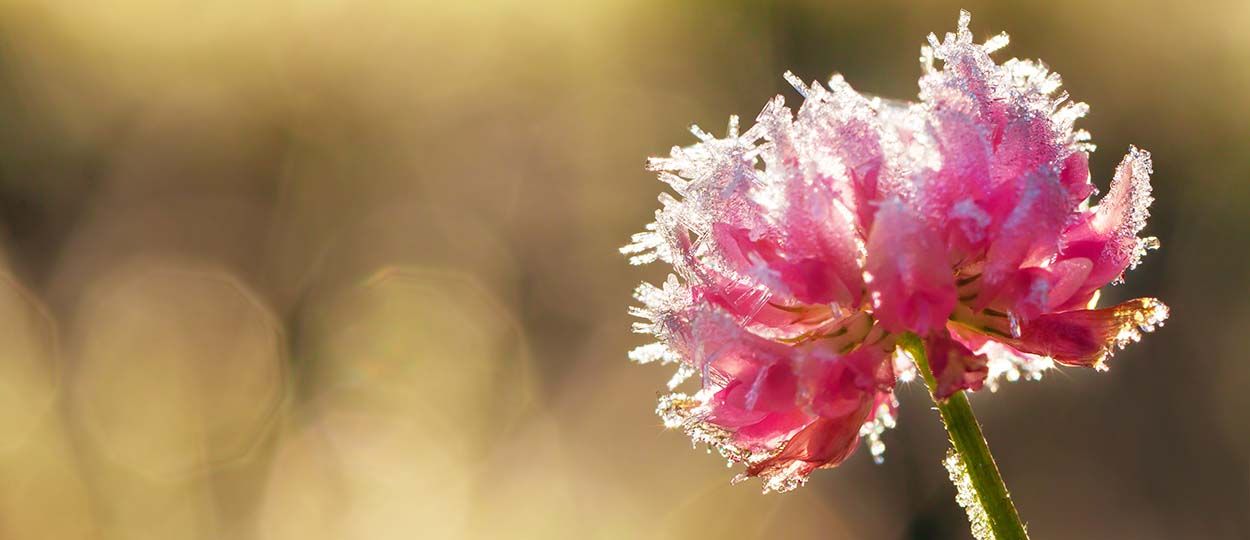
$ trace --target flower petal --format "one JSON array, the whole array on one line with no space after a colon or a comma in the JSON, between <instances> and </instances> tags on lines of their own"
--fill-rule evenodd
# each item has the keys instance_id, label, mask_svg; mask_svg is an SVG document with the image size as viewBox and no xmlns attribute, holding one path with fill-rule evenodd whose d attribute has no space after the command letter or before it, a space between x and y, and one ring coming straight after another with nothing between
<instances>
[{"instance_id":1,"label":"flower petal","mask_svg":"<svg viewBox=\"0 0 1250 540\"><path fill-rule=\"evenodd\" d=\"M808 348L805 353L802 377L807 382L805 394L810 396L810 407L814 414L828 418L838 418L859 407L866 394L891 392L895 380L891 363L886 361L889 356L885 350L878 346L864 345L845 355L839 355L817 346Z\"/></svg>"},{"instance_id":2,"label":"flower petal","mask_svg":"<svg viewBox=\"0 0 1250 540\"><path fill-rule=\"evenodd\" d=\"M804 366L801 376L807 383L805 394L810 396L809 410L817 416L802 429L786 440L778 452L762 460L752 461L744 475L763 477L766 490L786 491L802 483L814 469L838 465L853 453L864 425L882 403L892 403L892 388L895 382L892 366L885 350L876 346L862 346L847 355L836 355L818 346L804 348L801 355Z\"/></svg>"},{"instance_id":3,"label":"flower petal","mask_svg":"<svg viewBox=\"0 0 1250 540\"><path fill-rule=\"evenodd\" d=\"M972 351L962 343L948 336L936 334L925 339L926 353L937 384L936 392L934 397L940 400L948 398L956 392L962 390L976 391L981 389L988 373L987 358Z\"/></svg>"},{"instance_id":4,"label":"flower petal","mask_svg":"<svg viewBox=\"0 0 1250 540\"><path fill-rule=\"evenodd\" d=\"M1003 223L993 234L983 273L982 288L975 304L979 308L987 307L994 300L1022 266L1031 263L1038 263L1056 252L1059 238L1071 210L1069 195L1056 178L1039 172L1025 177L1021 182L1019 195Z\"/></svg>"},{"instance_id":5,"label":"flower petal","mask_svg":"<svg viewBox=\"0 0 1250 540\"><path fill-rule=\"evenodd\" d=\"M871 401L864 401L860 407L837 419L819 418L794 435L776 455L750 465L745 472L745 477L763 477L766 490L786 491L801 485L812 471L818 468L836 466L852 454L857 446L860 428L866 420L871 409Z\"/></svg>"},{"instance_id":6,"label":"flower petal","mask_svg":"<svg viewBox=\"0 0 1250 540\"><path fill-rule=\"evenodd\" d=\"M1169 315L1168 307L1154 298L1137 298L1108 308L1076 311L1042 315L1024 326L1019 337L1009 342L1019 351L1050 357L1057 362L1067 365L1102 368L1106 359L1116 350L1140 338L1143 333L1152 331L1163 323Z\"/></svg>"},{"instance_id":7,"label":"flower petal","mask_svg":"<svg viewBox=\"0 0 1250 540\"><path fill-rule=\"evenodd\" d=\"M1073 258L1058 261L1046 267L1029 267L1018 270L1002 292L998 294L996 306L1000 306L1000 310L1014 315L1019 323L1024 323L1045 312L1052 312L1072 299L1085 282L1093 266L1092 262L1083 258Z\"/></svg>"},{"instance_id":8,"label":"flower petal","mask_svg":"<svg viewBox=\"0 0 1250 540\"><path fill-rule=\"evenodd\" d=\"M830 187L837 198L850 210L859 229L864 231L870 227L875 209L872 204L878 199L878 180L889 164L882 146L883 124L872 101L857 92L839 75L834 75L829 82L827 91L817 84L807 89L805 102L797 114L797 138L805 152L805 160L812 164L817 178Z\"/></svg>"},{"instance_id":9,"label":"flower petal","mask_svg":"<svg viewBox=\"0 0 1250 540\"><path fill-rule=\"evenodd\" d=\"M1086 281L1074 297L1087 297L1090 292L1119 279L1127 269L1134 268L1154 240L1138 237L1149 216L1148 208L1152 201L1150 181L1152 168L1150 153L1130 146L1129 152L1118 166L1108 194L1102 198L1097 207L1083 214L1079 220L1064 233L1064 247L1059 259L1084 258L1093 261L1094 265Z\"/></svg>"},{"instance_id":10,"label":"flower petal","mask_svg":"<svg viewBox=\"0 0 1250 540\"><path fill-rule=\"evenodd\" d=\"M1044 372L1053 367L1053 360L1042 356L1021 352L1010 345L999 341L999 337L979 332L971 327L953 321L947 324L951 337L976 354L985 357L988 371L983 384L992 391L996 391L1000 380L1005 378L1009 381L1014 382L1022 378L1028 380L1039 380Z\"/></svg>"},{"instance_id":11,"label":"flower petal","mask_svg":"<svg viewBox=\"0 0 1250 540\"><path fill-rule=\"evenodd\" d=\"M870 159L876 141L873 130L860 134L861 141L838 140L839 127L829 117L814 118L813 110L822 104L827 108L840 108L841 104L824 97L831 95L814 86L805 107L807 121L798 126L779 100L774 100L759 116L759 133L768 142L761 147L761 156L773 185L764 187L776 194L776 207L770 221L779 238L769 256L762 257L765 263L779 274L781 286L790 288L798 301L809 303L835 303L846 306L857 306L861 300L862 284L862 241L857 228L855 215L848 206L856 204L857 191L852 172L841 158L845 154L862 150L868 156L846 155L848 159ZM808 125L814 122L825 129L816 131Z\"/></svg>"},{"instance_id":12,"label":"flower petal","mask_svg":"<svg viewBox=\"0 0 1250 540\"><path fill-rule=\"evenodd\" d=\"M898 200L883 202L878 212L868 242L868 254L865 269L865 280L872 297L875 317L891 332L912 331L922 335L942 327L956 303L955 280L940 239L922 220L918 215Z\"/></svg>"}]
</instances>

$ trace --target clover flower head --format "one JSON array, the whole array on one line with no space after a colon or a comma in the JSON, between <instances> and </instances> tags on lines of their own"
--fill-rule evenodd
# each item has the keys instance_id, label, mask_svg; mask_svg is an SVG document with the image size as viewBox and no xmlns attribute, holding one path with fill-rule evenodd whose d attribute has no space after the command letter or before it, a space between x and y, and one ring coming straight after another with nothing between
<instances>
[{"instance_id":1,"label":"clover flower head","mask_svg":"<svg viewBox=\"0 0 1250 540\"><path fill-rule=\"evenodd\" d=\"M699 142L647 163L674 192L662 194L655 221L621 250L636 264L662 261L675 272L660 286L644 284L637 290L636 329L659 339L630 353L634 361L678 364L677 373L657 409L663 421L747 467L740 477L762 477L765 490L785 491L802 484L814 469L839 465L865 437L875 458L881 459L881 432L894 425L896 382L915 376L913 365L895 347L896 337L907 331L924 339L941 400L960 390L994 389L999 379L1035 379L1056 364L1103 369L1111 353L1161 324L1169 312L1159 300L1141 298L1097 309L1099 288L1118 281L1157 241L1141 237L1151 201L1151 154L1132 146L1116 170L1108 193L1093 206L1088 157L1094 149L1088 133L1073 126L1088 108L1059 91L1061 78L1040 63L1014 59L998 64L990 55L1008 42L1005 33L980 44L973 42L967 11L961 13L957 31L922 46L919 102L905 103L861 95L836 75L824 86L785 75L804 100L796 111L775 96L744 133L732 117L725 138L691 127ZM675 392L690 377L699 383L694 393Z\"/></svg>"}]
</instances>

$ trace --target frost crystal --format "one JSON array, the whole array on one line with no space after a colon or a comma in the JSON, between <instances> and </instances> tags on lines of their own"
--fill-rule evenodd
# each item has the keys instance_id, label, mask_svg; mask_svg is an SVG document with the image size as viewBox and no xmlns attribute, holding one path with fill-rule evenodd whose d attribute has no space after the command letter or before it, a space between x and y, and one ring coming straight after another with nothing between
<instances>
[{"instance_id":1,"label":"frost crystal","mask_svg":"<svg viewBox=\"0 0 1250 540\"><path fill-rule=\"evenodd\" d=\"M695 143L646 162L670 191L661 194L654 221L620 250L635 264L662 262L673 268L666 282L637 288L634 330L657 339L628 353L633 362L678 365L657 410L664 422L746 468L739 478L760 477L766 490L784 491L801 485L814 470L841 464L863 439L875 461L882 460L884 432L896 423L895 385L917 375L909 359L896 352L895 340L903 331L920 335L928 349L940 400L962 390L996 389L1002 380L1036 379L1056 365L1103 368L1113 352L1161 324L1169 312L1161 302L1146 297L1095 310L1099 288L1119 280L1158 240L1139 237L1149 213L1151 161L1148 153L1133 147L1117 169L1109 191L1093 206L1088 158L1094 149L1089 133L1074 126L1089 110L1061 90L1061 78L1040 62L1012 59L999 64L990 55L1009 43L1005 33L976 44L964 11L955 32L930 36L922 49L918 102L906 103L862 95L836 74L825 85L784 74L802 100L792 108L781 95L769 100L745 132L733 116L722 138L691 125Z\"/></svg>"},{"instance_id":2,"label":"frost crystal","mask_svg":"<svg viewBox=\"0 0 1250 540\"><path fill-rule=\"evenodd\" d=\"M957 452L952 448L947 451L943 464L948 472L949 478L956 489L956 501L966 512L973 537L978 540L994 540L995 536L990 526L989 518L973 485L965 464Z\"/></svg>"},{"instance_id":3,"label":"frost crystal","mask_svg":"<svg viewBox=\"0 0 1250 540\"><path fill-rule=\"evenodd\" d=\"M893 429L896 425L896 421L893 415L893 411L898 405L897 400L891 398L891 402L879 404L873 418L862 426L859 433L860 437L867 437L869 450L875 463L880 464L884 462L885 443L880 439L886 429Z\"/></svg>"}]
</instances>

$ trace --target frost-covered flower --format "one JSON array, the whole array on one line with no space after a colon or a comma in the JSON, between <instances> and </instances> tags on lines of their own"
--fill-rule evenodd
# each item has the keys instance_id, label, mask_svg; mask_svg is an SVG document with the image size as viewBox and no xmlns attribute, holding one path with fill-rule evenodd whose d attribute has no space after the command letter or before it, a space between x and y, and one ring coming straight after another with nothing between
<instances>
[{"instance_id":1,"label":"frost-covered flower","mask_svg":"<svg viewBox=\"0 0 1250 540\"><path fill-rule=\"evenodd\" d=\"M836 74L825 88L786 76L805 100L795 113L777 96L764 107L754 126L740 134L734 117L724 139L691 127L700 142L647 164L677 195L662 194L654 223L622 250L637 264L663 260L676 271L660 286L644 284L637 290L636 329L659 338L629 355L635 360L679 363L670 390L697 375L699 391L663 396L658 409L664 421L747 466L743 476L762 476L766 489L785 490L800 485L814 469L838 465L866 435L875 458L881 456L880 432L893 425L895 381L913 376L911 361L895 353L895 336L910 331L925 340L940 400L958 391L992 387L998 378L1035 378L1055 364L1101 368L1112 352L1163 322L1169 311L1159 300L1143 298L1096 310L1099 288L1119 280L1156 241L1140 236L1151 200L1149 153L1132 147L1117 169L1108 193L1090 207L1089 134L1072 126L1088 109L1057 92L1061 80L1039 63L1012 59L998 65L989 55L1008 41L1005 35L974 44L965 11L955 32L922 48L919 103L904 103L863 96Z\"/></svg>"}]
</instances>

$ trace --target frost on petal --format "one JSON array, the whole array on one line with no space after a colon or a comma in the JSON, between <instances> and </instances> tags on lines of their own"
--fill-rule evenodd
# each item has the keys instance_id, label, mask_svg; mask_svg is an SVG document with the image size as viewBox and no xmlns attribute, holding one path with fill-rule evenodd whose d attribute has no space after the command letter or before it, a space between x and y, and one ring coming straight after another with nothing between
<instances>
[{"instance_id":1,"label":"frost on petal","mask_svg":"<svg viewBox=\"0 0 1250 540\"><path fill-rule=\"evenodd\" d=\"M805 101L797 114L796 142L803 150L805 159L811 164L814 180L827 186L841 203L854 214L851 223L857 223L862 230L870 227L874 208L871 203L878 199L878 180L883 175L888 175L891 164L883 147L883 123L878 114L875 102L858 93L838 74L830 79L827 91L818 85L812 85Z\"/></svg>"},{"instance_id":2,"label":"frost on petal","mask_svg":"<svg viewBox=\"0 0 1250 540\"><path fill-rule=\"evenodd\" d=\"M629 354L631 359L640 363L648 363L658 361L665 363L682 357L682 352L691 346L687 314L694 304L691 291L679 281L677 277L670 274L667 280L659 287L645 282L635 289L634 298L642 305L629 308L630 314L642 320L635 322L633 328L634 333L650 334L660 341L637 348Z\"/></svg>"},{"instance_id":3,"label":"frost on petal","mask_svg":"<svg viewBox=\"0 0 1250 540\"><path fill-rule=\"evenodd\" d=\"M1108 308L1073 311L1042 315L1023 327L1020 336L1011 343L1020 351L1049 357L1062 364L1103 369L1107 358L1117 350L1140 339L1143 333L1149 332L1162 325L1170 313L1167 306L1152 298L1138 298Z\"/></svg>"},{"instance_id":4,"label":"frost on petal","mask_svg":"<svg viewBox=\"0 0 1250 540\"><path fill-rule=\"evenodd\" d=\"M988 252L983 272L982 289L977 301L979 307L987 306L996 299L1001 289L1021 266L1030 263L1039 263L1055 253L1060 234L1068 218L1070 209L1066 190L1060 185L1057 179L1044 174L1033 174L1023 179L1019 186L1020 194L1005 220L996 232Z\"/></svg>"},{"instance_id":5,"label":"frost on petal","mask_svg":"<svg viewBox=\"0 0 1250 540\"><path fill-rule=\"evenodd\" d=\"M647 168L658 173L661 180L668 184L679 197L680 202L666 207L663 211L667 212L697 235L705 236L713 223L728 221L743 223L751 221L753 210L748 193L756 179L755 144L733 133L722 140L701 135L702 142L685 148L673 148L669 158L653 158L648 161Z\"/></svg>"},{"instance_id":6,"label":"frost on petal","mask_svg":"<svg viewBox=\"0 0 1250 540\"><path fill-rule=\"evenodd\" d=\"M923 334L942 327L957 302L954 275L949 269L944 248L936 233L926 226L920 217L901 202L895 200L882 203L869 236L865 277L877 319L890 331L908 330Z\"/></svg>"},{"instance_id":7,"label":"frost on petal","mask_svg":"<svg viewBox=\"0 0 1250 540\"><path fill-rule=\"evenodd\" d=\"M920 193L921 212L947 230L947 241L957 258L965 258L983 250L990 217L982 207L991 190L990 164L992 155L991 134L978 118L976 107L972 100L961 92L951 89L944 88L936 90L927 115L935 143L942 156L940 169L921 176Z\"/></svg>"},{"instance_id":8,"label":"frost on petal","mask_svg":"<svg viewBox=\"0 0 1250 540\"><path fill-rule=\"evenodd\" d=\"M1129 152L1118 166L1109 191L1100 201L1097 207L1083 214L1078 222L1064 233L1064 248L1059 259L1080 257L1090 259L1094 264L1081 292L1087 293L1120 279L1126 270L1135 267L1148 249L1155 247L1156 239L1138 237L1149 217L1148 207L1152 202L1150 179L1152 168L1150 153L1131 146Z\"/></svg>"},{"instance_id":9,"label":"frost on petal","mask_svg":"<svg viewBox=\"0 0 1250 540\"><path fill-rule=\"evenodd\" d=\"M822 137L812 128L799 128L780 96L767 105L752 128L740 136L733 124L727 137L721 140L695 129L701 142L688 148L674 148L670 157L652 159L649 164L678 196L664 195L655 222L623 249L636 264L659 260L671 263L679 274L739 318L766 325L791 325L790 316L772 308L807 310L808 304L827 314L829 305L852 307L861 302L863 242L855 214L847 204L856 204L858 175L875 175L873 164L850 164L839 157L871 160L874 129L860 122ZM852 114L864 121L872 116L863 99L846 87L835 94L821 89L806 108L808 123L829 127L829 116ZM862 142L844 142L839 152L831 156L826 147L835 142L831 137L861 130ZM817 113L816 109L837 108L844 112ZM861 155L852 151L863 147Z\"/></svg>"},{"instance_id":10,"label":"frost on petal","mask_svg":"<svg viewBox=\"0 0 1250 540\"><path fill-rule=\"evenodd\" d=\"M1001 91L1002 76L998 67L989 55L991 51L974 42L969 26L971 16L965 11L961 11L957 32L947 33L941 41L933 33L928 36L929 45L922 50L921 58L925 73L920 82L922 101L927 101L933 90L944 87L960 89L975 100L978 105L986 108L987 117L992 111L988 108L993 106L996 92ZM940 70L936 68L934 60L940 60L943 64Z\"/></svg>"},{"instance_id":11,"label":"frost on petal","mask_svg":"<svg viewBox=\"0 0 1250 540\"><path fill-rule=\"evenodd\" d=\"M852 208L857 199L856 172L844 159L871 159L876 132L869 127L859 126L861 140L838 141L839 127L852 132L856 130L840 125L826 117L838 117L849 123L856 106L844 103L855 93L847 88L842 99L833 99L829 93L814 84L799 117L807 120L796 123L780 99L775 100L760 114L755 131L765 140L759 151L764 164L763 189L769 192L774 210L769 215L769 228L777 233L772 250L755 250L760 258L802 302L856 305L860 302L863 244ZM862 174L876 174L872 164L861 165ZM854 155L856 150L863 150L869 157ZM823 133L822 129L833 129L834 133Z\"/></svg>"},{"instance_id":12,"label":"frost on petal","mask_svg":"<svg viewBox=\"0 0 1250 540\"><path fill-rule=\"evenodd\" d=\"M1060 87L1060 78L1038 63L1013 59L999 66L989 55L1006 40L995 38L983 45L974 43L965 12L957 31L940 40L932 34L923 55L927 70L920 82L920 98L937 133L934 137L943 161L942 171L921 187L926 192L927 212L938 211L949 232L952 253L958 261L973 258L989 241L987 292L994 293L1027 256L1047 257L1054 255L1056 238L1073 209L1092 192L1087 166L1088 134L1074 129L1074 124L1088 109L1083 103L1067 103L1067 94L1054 95ZM1026 242L1019 233L1025 222L1036 229L1037 242ZM983 297L979 301L983 307L994 298ZM942 61L941 70L933 64Z\"/></svg>"},{"instance_id":13,"label":"frost on petal","mask_svg":"<svg viewBox=\"0 0 1250 540\"><path fill-rule=\"evenodd\" d=\"M657 342L637 347L630 351L628 355L629 359L640 364L652 363L658 361L662 364L674 363L680 359L674 352L665 345Z\"/></svg>"},{"instance_id":14,"label":"frost on petal","mask_svg":"<svg viewBox=\"0 0 1250 540\"><path fill-rule=\"evenodd\" d=\"M976 353L986 356L988 372L986 377L985 384L992 392L997 390L999 383L1003 380L1014 382L1021 380L1035 381L1041 379L1044 373L1054 367L1054 362L1049 358L1042 356L1020 352L1012 347L990 339Z\"/></svg>"},{"instance_id":15,"label":"frost on petal","mask_svg":"<svg viewBox=\"0 0 1250 540\"><path fill-rule=\"evenodd\" d=\"M819 418L789 439L779 453L767 459L752 464L748 467L744 477L761 477L764 482L765 490L784 492L800 486L815 469L840 464L855 450L859 429L867 417L870 407L866 401L861 407L840 419Z\"/></svg>"},{"instance_id":16,"label":"frost on petal","mask_svg":"<svg viewBox=\"0 0 1250 540\"><path fill-rule=\"evenodd\" d=\"M1047 164L1056 166L1066 160L1072 152L1086 150L1084 133L1073 130L1074 122L1085 114L1087 107L1081 103L1068 103L1066 94L1054 95L1061 85L1060 77L1038 63L1014 59L997 65L989 55L1006 42L1004 34L983 44L974 43L968 24L970 18L963 12L957 32L947 34L941 42L932 33L929 38L930 45L921 53L927 71L920 81L922 102L933 104L947 102L950 91L966 95L973 102L975 114L994 143L993 175L997 182L1010 181ZM934 67L934 60L942 61L942 69Z\"/></svg>"},{"instance_id":17,"label":"frost on petal","mask_svg":"<svg viewBox=\"0 0 1250 540\"><path fill-rule=\"evenodd\" d=\"M661 333L663 342L681 358L682 365L700 377L701 390L692 396L677 392L661 398L657 411L669 427L681 427L697 442L707 443L731 459L744 461L774 452L793 433L811 422L812 417L799 406L797 389L798 381L794 371L795 348L756 336L740 327L728 315L701 304L674 315L674 321Z\"/></svg>"},{"instance_id":18,"label":"frost on petal","mask_svg":"<svg viewBox=\"0 0 1250 540\"><path fill-rule=\"evenodd\" d=\"M684 335L672 348L681 354L683 363L702 375L702 389L694 395L676 393L662 397L657 410L667 426L683 428L697 443L707 443L729 459L748 464L745 476L762 476L765 490L783 491L799 486L813 469L837 465L853 452L864 425L881 410L882 403L892 403L893 371L886 352L878 347L862 346L847 355L837 354L819 340L792 347L761 338L736 326L731 319L714 311L696 308L685 317ZM882 417L881 422L893 422Z\"/></svg>"},{"instance_id":19,"label":"frost on petal","mask_svg":"<svg viewBox=\"0 0 1250 540\"><path fill-rule=\"evenodd\" d=\"M628 256L630 264L637 265L647 264L660 260L671 263L671 256L663 239L657 232L657 224L653 222L646 225L643 232L632 235L630 244L619 248L620 253Z\"/></svg>"},{"instance_id":20,"label":"frost on petal","mask_svg":"<svg viewBox=\"0 0 1250 540\"><path fill-rule=\"evenodd\" d=\"M794 299L790 293L791 288L780 282L781 277L768 268L749 275L734 272L723 264L718 263L715 257L699 256L708 244L696 245L683 225L664 219L658 229L673 253L672 267L690 284L688 289L693 301L706 302L720 307L740 324L772 337L781 337L795 335L823 323L836 314L830 305L804 304ZM719 260L743 256L732 249L720 249ZM727 240L724 245L735 246ZM721 230L714 227L714 233Z\"/></svg>"},{"instance_id":21,"label":"frost on petal","mask_svg":"<svg viewBox=\"0 0 1250 540\"><path fill-rule=\"evenodd\" d=\"M880 404L893 402L891 389L894 383L892 368L885 350L866 345L847 355L837 356L813 348L807 356L804 377L810 386L806 392L810 397L809 409L815 416L815 420L786 440L778 452L761 460L752 460L742 477L762 477L765 490L785 491L801 485L813 470L837 466L853 453L864 427L875 414L879 414Z\"/></svg>"},{"instance_id":22,"label":"frost on petal","mask_svg":"<svg viewBox=\"0 0 1250 540\"><path fill-rule=\"evenodd\" d=\"M755 384L761 370L774 365L789 363L793 354L793 347L760 337L742 328L734 321L718 310L699 305L688 317L688 339L684 348L679 350L685 361L703 373L703 388L708 389L722 389L735 380L746 380Z\"/></svg>"},{"instance_id":23,"label":"frost on petal","mask_svg":"<svg viewBox=\"0 0 1250 540\"><path fill-rule=\"evenodd\" d=\"M661 208L656 212L655 221L630 239L631 243L621 249L636 265L658 260L673 264L679 274L688 269L692 257L725 273L749 274L752 262L732 256L736 253L717 244L724 238L713 233L716 227L729 227L757 231L763 229L764 211L751 196L753 187L758 183L757 148L753 141L737 134L737 122L735 117L730 123L729 135L720 139L711 136L696 127L691 128L701 142L685 148L673 147L669 157L648 159L647 168L657 173L660 180L669 185L675 195L665 193L660 196Z\"/></svg>"}]
</instances>

